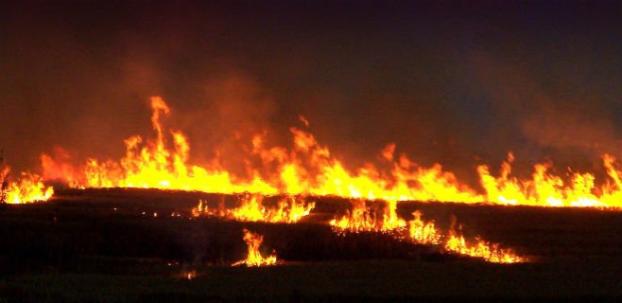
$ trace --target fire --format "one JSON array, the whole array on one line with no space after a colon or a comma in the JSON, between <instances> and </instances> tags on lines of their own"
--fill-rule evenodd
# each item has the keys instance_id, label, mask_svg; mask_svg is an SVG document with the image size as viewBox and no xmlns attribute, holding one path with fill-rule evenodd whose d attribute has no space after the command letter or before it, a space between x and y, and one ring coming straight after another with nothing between
<instances>
[{"instance_id":1,"label":"fire","mask_svg":"<svg viewBox=\"0 0 622 303\"><path fill-rule=\"evenodd\" d=\"M257 267L264 266L275 265L277 261L277 257L274 251L270 256L265 257L261 254L259 249L261 244L263 241L263 236L252 232L244 228L243 233L244 234L243 239L247 246L247 255L246 259L234 263L233 266L245 265L248 267Z\"/></svg>"},{"instance_id":2,"label":"fire","mask_svg":"<svg viewBox=\"0 0 622 303\"><path fill-rule=\"evenodd\" d=\"M266 194L275 194L276 190L259 178L254 178L248 182L234 180L230 173L217 167L210 169L188 163L189 153L190 148L185 135L178 131L169 131L172 142L170 146L161 123L161 117L170 113L170 109L162 99L154 96L151 100L152 113L151 122L156 135L155 139L144 142L141 136L133 136L125 140L126 152L125 156L118 161L109 160L105 161L90 159L81 168L77 169L48 155L42 155L42 164L45 174L51 176L65 180L70 186L79 187L109 188L113 187L132 188L150 188L200 191L218 193L260 192ZM57 168L61 168L65 175L58 176Z\"/></svg>"},{"instance_id":3,"label":"fire","mask_svg":"<svg viewBox=\"0 0 622 303\"><path fill-rule=\"evenodd\" d=\"M282 199L277 203L277 207L271 208L265 207L263 201L264 197L256 194L250 195L244 196L241 200L241 205L234 209L230 210L220 207L217 209L209 209L205 201L199 201L198 206L192 209L192 213L195 217L203 215L217 216L239 221L256 222L283 223L295 223L304 217L308 215L315 206L315 202L306 203L302 198L291 196Z\"/></svg>"},{"instance_id":4,"label":"fire","mask_svg":"<svg viewBox=\"0 0 622 303\"><path fill-rule=\"evenodd\" d=\"M477 238L474 243L468 243L462 235L458 234L450 234L445 246L446 250L455 253L472 257L481 258L488 262L495 263L516 263L525 262L525 259L517 255L512 251L508 249L500 249L497 244L492 244Z\"/></svg>"},{"instance_id":5,"label":"fire","mask_svg":"<svg viewBox=\"0 0 622 303\"><path fill-rule=\"evenodd\" d=\"M352 209L345 215L338 219L334 219L330 221L330 225L334 228L341 231L349 231L353 232L366 231L375 231L379 230L378 222L375 217L366 205L365 200L352 200Z\"/></svg>"},{"instance_id":6,"label":"fire","mask_svg":"<svg viewBox=\"0 0 622 303\"><path fill-rule=\"evenodd\" d=\"M352 209L340 218L332 219L329 223L333 228L339 232L363 232L367 231L386 232L391 232L406 226L406 222L398 216L396 211L397 205L397 201L387 201L380 217L377 216L375 211L372 211L366 204L365 200L352 200Z\"/></svg>"},{"instance_id":7,"label":"fire","mask_svg":"<svg viewBox=\"0 0 622 303\"><path fill-rule=\"evenodd\" d=\"M502 249L496 244L492 244L477 238L473 241L467 241L461 233L456 231L453 226L445 233L438 228L433 221L425 222L422 218L423 214L418 210L412 213L414 218L407 223L399 217L391 203L387 203L380 219L366 204L364 200L353 201L352 210L340 218L331 220L330 224L338 233L349 232L360 232L367 231L388 233L400 239L404 238L404 232L409 239L416 243L427 245L440 246L443 251L482 259L488 262L497 263L512 263L523 262L527 261L509 249ZM403 228L408 224L408 229Z\"/></svg>"},{"instance_id":8,"label":"fire","mask_svg":"<svg viewBox=\"0 0 622 303\"><path fill-rule=\"evenodd\" d=\"M523 205L553 207L579 207L622 208L622 188L621 171L615 167L615 159L608 155L603 155L603 162L608 174L608 181L598 186L593 173L573 173L568 179L552 174L549 163L535 164L532 178L520 179L511 176L512 153L503 163L498 177L492 175L488 165L481 165L477 167L482 192L474 189L459 181L453 173L445 170L439 163L426 167L419 165L403 154L395 155L395 144L388 144L380 153L381 163L367 163L355 169L347 169L343 161L332 155L328 147L321 145L311 133L295 127L290 128L294 145L290 148L279 146L267 147L265 134L261 133L254 136L248 145L239 146L248 153L240 162L247 165L245 175L237 175L222 165L222 160L219 155L206 164L201 165L190 162L190 144L182 131L165 129L162 119L172 112L161 97L151 97L151 122L155 137L146 140L139 136L133 136L125 140L126 153L120 160L101 160L90 158L81 167L70 164L68 155L62 152L55 157L44 154L41 158L45 180L59 179L76 188L93 187L97 188L128 187L186 190L230 194L249 193L265 195L310 196L332 196L353 199L396 201L410 200L467 203L486 203L504 205ZM386 216L389 225L400 223ZM302 123L308 128L309 122L301 116Z\"/></svg>"},{"instance_id":9,"label":"fire","mask_svg":"<svg viewBox=\"0 0 622 303\"><path fill-rule=\"evenodd\" d=\"M493 244L476 237L474 241L467 241L462 233L453 227L456 225L454 217L450 228L445 234L439 229L435 225L433 221L425 222L422 219L422 213L418 211L413 212L414 219L409 222L409 233L410 239L417 243L428 245L441 245L445 251L458 254L482 259L488 262L495 263L518 263L527 261L527 259L518 255L513 251L509 249L501 249L498 244Z\"/></svg>"},{"instance_id":10,"label":"fire","mask_svg":"<svg viewBox=\"0 0 622 303\"><path fill-rule=\"evenodd\" d=\"M386 173L369 163L351 173L342 163L332 156L328 148L320 145L312 134L297 128L291 128L294 146L291 150L283 147L265 147L263 135L256 135L251 142L253 148L248 156L260 159L263 166L275 168L262 174L258 168L248 167L248 176L237 176L221 166L218 158L203 166L189 163L190 146L183 132L173 130L166 132L161 120L172 111L160 97L152 97L151 102L152 113L151 122L156 137L147 141L139 136L133 136L125 140L126 152L120 160L106 160L88 159L84 165L76 167L68 163L68 156L64 154L56 158L44 153L41 158L44 175L49 179L59 179L76 188L92 187L96 188L127 187L191 190L224 194L251 193L266 195L301 195L332 196L361 199L454 201L481 202L483 198L467 187L460 184L452 173L444 171L439 163L428 168L419 166L403 155L396 161L384 151L384 158L390 168Z\"/></svg>"},{"instance_id":11,"label":"fire","mask_svg":"<svg viewBox=\"0 0 622 303\"><path fill-rule=\"evenodd\" d=\"M422 212L418 211L413 212L413 220L409 221L409 235L411 239L418 243L423 244L440 244L442 236L440 232L436 227L433 221L427 222L422 221Z\"/></svg>"},{"instance_id":12,"label":"fire","mask_svg":"<svg viewBox=\"0 0 622 303\"><path fill-rule=\"evenodd\" d=\"M620 177L620 170L615 168L615 158L607 154L603 155L603 163L608 175L611 180L600 186L596 186L594 174L587 173L573 173L570 177L570 182L564 182L564 179L549 172L551 167L551 163L540 163L535 165L531 180L521 180L510 176L514 157L510 152L506 161L502 162L499 178L491 175L488 167L484 165L477 167L481 183L486 192L486 200L499 204L510 205L521 205L555 207L589 207L612 208L622 208L622 184Z\"/></svg>"},{"instance_id":13,"label":"fire","mask_svg":"<svg viewBox=\"0 0 622 303\"><path fill-rule=\"evenodd\" d=\"M465 240L464 236L460 233L450 229L445 245L445 249L448 251L472 257L481 258L488 262L495 263L515 263L526 262L525 258L519 256L510 249L501 249L498 244L492 244L476 237L475 242L469 242Z\"/></svg>"},{"instance_id":14,"label":"fire","mask_svg":"<svg viewBox=\"0 0 622 303\"><path fill-rule=\"evenodd\" d=\"M0 192L0 200L9 204L18 204L31 203L50 200L54 192L53 188L49 186L45 186L40 176L30 173L22 173L19 179L11 182L7 181L8 175L10 170L8 167L0 168L0 181L1 185Z\"/></svg>"}]
</instances>

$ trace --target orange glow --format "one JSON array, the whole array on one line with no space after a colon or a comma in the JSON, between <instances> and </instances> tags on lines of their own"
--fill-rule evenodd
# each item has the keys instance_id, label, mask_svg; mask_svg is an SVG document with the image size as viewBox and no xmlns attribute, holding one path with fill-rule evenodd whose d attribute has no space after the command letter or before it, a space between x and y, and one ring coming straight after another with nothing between
<instances>
[{"instance_id":1,"label":"orange glow","mask_svg":"<svg viewBox=\"0 0 622 303\"><path fill-rule=\"evenodd\" d=\"M89 159L81 169L70 168L66 163L57 161L49 155L42 155L42 164L46 175L57 177L59 172L53 169L62 168L61 172L66 172L66 175L60 177L73 187L84 187L107 188L115 187L130 188L149 188L187 190L222 193L258 192L268 194L278 192L259 178L253 178L247 182L234 180L230 173L224 170L216 168L210 169L188 163L189 151L189 145L184 134L177 131L169 131L173 143L169 146L160 117L170 114L170 110L164 101L158 97L152 97L151 102L152 111L151 122L156 135L155 139L144 142L140 136L134 136L125 140L126 152L125 156L119 161Z\"/></svg>"},{"instance_id":2,"label":"orange glow","mask_svg":"<svg viewBox=\"0 0 622 303\"><path fill-rule=\"evenodd\" d=\"M54 192L53 187L45 186L42 180L42 178L35 174L27 173L22 173L20 177L17 181L6 182L0 185L3 187L0 192L3 196L0 199L9 204L21 204L45 201L49 200L52 196ZM0 168L0 182L7 179L10 170L7 166L3 168Z\"/></svg>"},{"instance_id":3,"label":"orange glow","mask_svg":"<svg viewBox=\"0 0 622 303\"><path fill-rule=\"evenodd\" d=\"M191 270L191 271L184 272L183 275L184 279L189 280L189 281L192 280L197 277L197 272L195 270Z\"/></svg>"},{"instance_id":4,"label":"orange glow","mask_svg":"<svg viewBox=\"0 0 622 303\"><path fill-rule=\"evenodd\" d=\"M551 164L535 164L532 178L520 179L511 176L512 154L503 162L499 177L494 176L486 164L477 167L482 193L459 181L454 174L443 169L442 165L437 163L427 167L419 165L403 154L395 155L396 144L388 144L379 154L380 164L366 163L357 168L348 169L342 160L334 157L328 147L321 145L310 132L294 127L290 128L293 144L291 148L279 146L267 147L265 134L261 133L254 136L247 146L243 145L240 149L247 151L246 156L239 162L247 165L245 175L237 175L222 165L223 161L219 155L204 165L195 164L190 161L190 146L186 137L181 131L166 129L162 120L172 111L161 97L151 97L151 122L155 137L146 140L139 136L133 136L125 140L126 153L120 160L107 160L89 159L81 166L70 165L68 155L60 151L54 156L43 154L41 160L45 180L58 179L76 188L91 188L128 187L185 190L230 194L249 193L265 195L283 195L332 196L353 199L400 201L406 200L557 207L579 207L622 208L622 188L621 171L615 167L615 159L607 154L602 157L609 179L598 186L592 173L574 173L566 179L551 173ZM386 217L388 226L402 224L390 217L390 210ZM310 123L301 116L302 123L307 127Z\"/></svg>"},{"instance_id":5,"label":"orange glow","mask_svg":"<svg viewBox=\"0 0 622 303\"><path fill-rule=\"evenodd\" d=\"M396 201L387 201L382 213L379 217L376 212L370 209L366 204L364 200L352 200L352 209L348 211L345 215L339 218L332 219L329 223L337 232L364 232L368 231L385 232L390 232L405 227L406 223L403 219L399 218L396 211L397 203Z\"/></svg>"},{"instance_id":6,"label":"orange glow","mask_svg":"<svg viewBox=\"0 0 622 303\"><path fill-rule=\"evenodd\" d=\"M615 168L615 158L607 154L603 155L603 163L610 180L599 187L595 183L595 175L588 173L572 173L567 183L562 177L550 173L551 163L540 163L535 165L531 179L521 180L511 176L511 165L515 157L510 152L506 161L502 162L499 178L491 175L488 167L484 164L478 167L481 185L486 190L486 200L494 203L506 205L521 205L555 207L588 207L611 208L622 208L622 183L620 183L620 171Z\"/></svg>"},{"instance_id":7,"label":"orange glow","mask_svg":"<svg viewBox=\"0 0 622 303\"><path fill-rule=\"evenodd\" d=\"M301 195L332 196L361 199L454 201L481 202L481 197L472 190L458 182L452 173L444 172L439 163L428 168L418 166L404 155L393 161L392 149L382 151L389 169L386 173L369 163L351 173L341 162L332 156L328 148L320 145L312 134L297 128L291 128L294 146L291 150L281 147L265 147L263 135L256 135L252 141L252 150L248 156L258 158L264 166L276 168L260 174L257 168L249 167L247 176L237 176L221 166L218 158L214 159L211 165L202 166L189 163L190 146L184 134L179 131L165 131L161 119L170 113L170 109L160 97L152 97L151 102L152 113L151 122L155 135L154 139L146 140L139 136L133 136L125 140L126 154L119 161L90 159L81 167L75 167L68 163L68 156L63 155L55 157L44 154L41 158L44 175L49 179L59 179L74 187L81 188L90 187L99 188L122 187L192 190L214 193L254 193L266 195Z\"/></svg>"},{"instance_id":8,"label":"orange glow","mask_svg":"<svg viewBox=\"0 0 622 303\"><path fill-rule=\"evenodd\" d=\"M501 249L498 244L492 244L479 238L472 241L467 241L461 232L455 230L455 217L450 228L445 234L436 227L433 221L425 222L422 219L422 213L418 211L413 212L414 219L409 222L409 231L410 239L417 243L429 245L442 245L444 250L453 253L482 259L488 262L495 263L513 263L526 262L527 259L519 256L510 249Z\"/></svg>"},{"instance_id":9,"label":"orange glow","mask_svg":"<svg viewBox=\"0 0 622 303\"><path fill-rule=\"evenodd\" d=\"M422 221L422 212L418 211L413 212L413 220L409 221L409 235L412 240L418 243L423 244L440 244L442 236L440 231L436 227L433 221L427 222Z\"/></svg>"},{"instance_id":10,"label":"orange glow","mask_svg":"<svg viewBox=\"0 0 622 303\"><path fill-rule=\"evenodd\" d=\"M528 261L524 258L519 256L510 249L501 249L498 244L493 244L478 238L473 241L467 241L459 231L455 231L452 226L448 233L445 245L445 249L450 252L477 258L481 258L488 262L495 263L519 263Z\"/></svg>"},{"instance_id":11,"label":"orange glow","mask_svg":"<svg viewBox=\"0 0 622 303\"><path fill-rule=\"evenodd\" d=\"M381 227L376 219L375 213L372 213L366 205L365 200L352 200L352 209L348 211L345 215L338 219L332 219L329 224L338 231L348 231L352 232L369 231L377 231L381 230Z\"/></svg>"},{"instance_id":12,"label":"orange glow","mask_svg":"<svg viewBox=\"0 0 622 303\"><path fill-rule=\"evenodd\" d=\"M222 217L238 221L257 222L284 223L293 223L297 222L304 217L308 215L315 206L314 202L307 203L300 198L292 196L282 199L277 203L277 207L271 208L265 207L263 201L264 197L260 195L246 195L240 200L241 204L239 207L229 210L222 207L215 209L209 209L204 201L199 201L198 206L192 209L192 213L195 217L203 215Z\"/></svg>"},{"instance_id":13,"label":"orange glow","mask_svg":"<svg viewBox=\"0 0 622 303\"><path fill-rule=\"evenodd\" d=\"M257 267L264 266L275 265L277 261L277 257L274 251L270 256L264 257L259 250L260 246L263 241L263 236L252 232L244 228L243 232L244 234L243 239L247 246L247 255L246 259L234 263L233 266L245 265L248 267Z\"/></svg>"}]
</instances>

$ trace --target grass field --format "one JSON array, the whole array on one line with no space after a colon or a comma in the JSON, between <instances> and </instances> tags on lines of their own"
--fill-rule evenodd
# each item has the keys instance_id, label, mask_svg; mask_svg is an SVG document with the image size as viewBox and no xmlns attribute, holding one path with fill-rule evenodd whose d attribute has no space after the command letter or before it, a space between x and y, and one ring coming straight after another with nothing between
<instances>
[{"instance_id":1,"label":"grass field","mask_svg":"<svg viewBox=\"0 0 622 303\"><path fill-rule=\"evenodd\" d=\"M576 300L587 301L618 300L622 294L622 213L596 210L477 206L407 202L400 204L398 211L406 218L415 209L423 210L425 217L435 219L440 226L448 226L452 214L463 224L466 234L502 244L534 260L528 264L496 265L462 257L440 254L435 248L411 244L380 234L336 235L323 223L348 208L347 200L319 199L312 215L301 223L292 225L231 222L206 218L189 218L188 213L201 197L212 203L235 203L235 197L194 193L141 190L60 191L53 202L39 205L3 206L0 210L0 302L143 302L160 301L187 302L256 301L272 302L361 301L456 301L508 300L525 301ZM241 230L245 227L263 234L266 252L274 249L283 263L273 267L260 268L230 267L231 263L244 257L245 249ZM187 272L196 272L196 278L186 279ZM171 213L180 213L182 217L171 217Z\"/></svg>"}]
</instances>

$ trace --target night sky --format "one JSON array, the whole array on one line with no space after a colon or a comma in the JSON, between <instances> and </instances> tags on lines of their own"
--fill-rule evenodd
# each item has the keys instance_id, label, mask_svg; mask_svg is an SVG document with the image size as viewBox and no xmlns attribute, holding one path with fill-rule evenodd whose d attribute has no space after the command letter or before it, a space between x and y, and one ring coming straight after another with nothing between
<instances>
[{"instance_id":1,"label":"night sky","mask_svg":"<svg viewBox=\"0 0 622 303\"><path fill-rule=\"evenodd\" d=\"M497 166L509 151L514 151L521 164L553 159L561 170L568 165L584 169L598 168L603 151L622 157L622 1L490 1L250 1L246 2L178 1L12 1L3 1L0 7L0 147L4 148L6 160L15 168L37 170L39 154L61 146L70 151L78 161L88 155L119 158L123 151L122 139L134 134L150 134L148 96L160 95L172 106L173 114L166 124L189 134L194 161L210 158L216 148L234 155L241 138L265 129L275 144L290 144L288 126L300 126L297 116L302 113L311 123L310 130L339 157L354 165L366 159L374 160L385 143L396 142L399 150L425 165L438 161L460 175L474 176L474 166L483 162Z\"/></svg>"}]
</instances>

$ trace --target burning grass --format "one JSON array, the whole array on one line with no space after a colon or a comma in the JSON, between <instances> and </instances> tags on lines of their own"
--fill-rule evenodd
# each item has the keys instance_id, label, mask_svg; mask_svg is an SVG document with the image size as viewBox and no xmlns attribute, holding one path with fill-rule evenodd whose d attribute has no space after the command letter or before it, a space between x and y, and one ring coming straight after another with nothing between
<instances>
[{"instance_id":1,"label":"burning grass","mask_svg":"<svg viewBox=\"0 0 622 303\"><path fill-rule=\"evenodd\" d=\"M280 224L256 222L239 222L211 217L189 218L187 212L200 199L213 202L221 201L221 195L150 190L58 190L55 202L38 205L6 206L0 209L0 245L9 248L0 252L0 264L6 273L7 283L34 273L51 273L50 284L66 274L103 277L96 279L93 290L106 279L130 277L132 282L121 285L142 285L151 279L175 278L165 283L185 290L188 284L202 290L208 283L216 291L226 286L233 292L239 292L239 285L265 286L266 281L295 280L291 288L306 287L298 284L328 279L333 283L342 283L348 290L354 280L375 292L380 287L398 286L408 290L415 285L423 290L436 286L438 295L458 289L470 293L476 291L489 299L490 291L499 291L496 282L505 285L504 291L515 290L517 284L529 288L529 294L542 289L542 280L558 285L555 292L583 287L582 294L601 285L614 289L619 267L622 228L619 223L622 213L521 207L490 207L420 203L400 204L396 213L407 222L402 240L388 233L368 232L337 234L325 223L345 212L343 200L324 198L317 199L313 214L297 224ZM497 242L516 249L520 256L537 257L538 264L515 264L501 266L444 250L449 227L449 214L456 214L464 224L464 231L454 224L455 231L461 233L467 245L474 246L476 242L473 231L478 231L489 243ZM241 238L243 227L264 237L259 249L264 258L274 250L278 253L277 265L257 270L247 270L245 265L231 269L231 264L247 256L248 248ZM437 244L424 245L410 239L411 221L419 221L423 227L432 222L442 237ZM235 209L238 197L226 196L224 205ZM371 211L383 212L381 203L366 202ZM61 294L80 279L57 288ZM419 220L409 215L417 209L421 210ZM182 217L168 216L174 210L183 213ZM158 217L140 215L144 210L147 214L160 213ZM299 276L286 275L292 270L299 271ZM30 280L23 284L31 289L33 284ZM273 273L270 279L264 278L266 273ZM386 270L387 264L399 264ZM187 273L195 273L188 282ZM249 274L249 280L238 281ZM179 265L166 266L169 261ZM322 287L331 287L327 281ZM331 270L329 275L322 270Z\"/></svg>"},{"instance_id":2,"label":"burning grass","mask_svg":"<svg viewBox=\"0 0 622 303\"><path fill-rule=\"evenodd\" d=\"M442 251L482 259L488 262L497 263L512 263L527 262L527 259L518 255L512 249L501 249L498 244L490 243L479 238L467 241L462 233L455 230L455 216L449 231L443 232L437 228L434 221L425 222L422 218L422 212L418 211L413 212L413 219L407 223L397 215L395 202L386 202L380 216L365 205L365 201L354 201L351 210L345 215L340 218L331 220L329 223L337 233L355 232L378 232L390 234L398 238L406 237L419 244L439 246Z\"/></svg>"},{"instance_id":3,"label":"burning grass","mask_svg":"<svg viewBox=\"0 0 622 303\"><path fill-rule=\"evenodd\" d=\"M50 186L46 186L40 176L30 173L22 173L17 181L9 181L8 176L11 169L7 166L4 167L0 166L0 202L11 204L20 204L40 202L49 200L52 196L55 190Z\"/></svg>"},{"instance_id":4,"label":"burning grass","mask_svg":"<svg viewBox=\"0 0 622 303\"><path fill-rule=\"evenodd\" d=\"M460 231L461 226L456 230L454 221L448 231L444 232L437 228L433 221L425 222L422 218L423 214L418 210L413 213L413 219L407 222L397 214L397 205L395 201L385 201L381 210L368 207L365 200L353 200L351 209L347 211L345 215L332 219L328 223L333 231L340 235L344 235L348 233L379 233L386 234L397 239L407 238L417 244L435 246L440 252L479 258L487 262L498 263L511 263L528 262L526 258L520 256L510 249L502 249L498 244L490 243L477 237L468 241ZM240 207L229 210L222 205L216 210L209 210L206 202L200 201L198 206L192 209L193 216L199 216L205 214L216 217L243 222L288 223L297 222L287 219L292 216L283 215L285 207L282 199L279 203L279 207L271 210L266 209L262 205L263 197L253 195L242 198ZM245 240L249 246L249 258L261 261L263 257L258 252L258 246L263 240L261 236L245 231ZM296 209L296 200L291 200L289 209ZM305 209L301 205L298 209Z\"/></svg>"},{"instance_id":5,"label":"burning grass","mask_svg":"<svg viewBox=\"0 0 622 303\"><path fill-rule=\"evenodd\" d=\"M217 209L210 209L204 201L200 200L199 203L191 212L194 217L205 216L214 216L233 220L251 222L290 223L295 223L309 215L311 211L315 206L314 202L307 203L302 197L289 196L281 199L277 202L277 206L272 208L264 206L264 197L256 194L246 194L240 200L240 206L233 209L226 209L221 203Z\"/></svg>"},{"instance_id":6,"label":"burning grass","mask_svg":"<svg viewBox=\"0 0 622 303\"><path fill-rule=\"evenodd\" d=\"M461 226L456 230L456 220L453 215L451 226L447 232L443 232L435 226L434 220L425 222L422 218L423 214L418 210L413 213L414 220L409 221L409 236L411 240L417 243L431 245L441 245L442 249L447 252L476 258L480 258L488 262L495 263L519 263L528 262L528 259L520 256L510 249L502 249L499 244L487 242L478 237L472 240L467 240L461 231Z\"/></svg>"},{"instance_id":7,"label":"burning grass","mask_svg":"<svg viewBox=\"0 0 622 303\"><path fill-rule=\"evenodd\" d=\"M240 162L247 163L246 176L238 176L222 165L222 158L216 157L207 165L191 164L189 154L190 146L185 135L179 130L166 131L161 119L172 111L161 97L152 97L151 102L152 111L151 120L156 138L144 140L140 135L125 139L126 153L120 160L99 160L91 158L83 165L75 166L64 157L41 156L45 179L59 179L76 188L113 188L151 188L199 191L213 193L252 193L264 195L286 195L329 196L357 199L396 201L411 200L468 203L488 203L504 205L524 205L550 207L592 207L606 209L622 209L622 183L615 159L609 155L603 155L603 164L607 171L607 181L597 184L593 173L573 173L567 179L552 173L548 163L535 164L532 178L521 179L511 176L512 153L503 164L498 177L494 176L487 165L480 165L477 170L483 192L470 188L437 163L429 167L423 167L404 155L395 155L395 144L390 144L381 151L381 163L369 163L349 171L341 160L333 156L328 147L321 145L312 134L305 130L292 127L293 146L289 148L278 146L268 147L262 134L255 135L249 145L242 145L240 149L248 151L247 158ZM392 221L385 224L399 226L402 222Z\"/></svg>"},{"instance_id":8,"label":"burning grass","mask_svg":"<svg viewBox=\"0 0 622 303\"><path fill-rule=\"evenodd\" d=\"M260 251L260 247L263 241L263 236L259 234L251 232L245 228L243 231L243 239L247 246L247 255L245 259L234 263L233 262L232 266L246 265L248 267L257 267L274 265L277 263L277 259L276 252L273 251L270 255L266 256L262 255Z\"/></svg>"},{"instance_id":9,"label":"burning grass","mask_svg":"<svg viewBox=\"0 0 622 303\"><path fill-rule=\"evenodd\" d=\"M396 201L391 201L385 202L385 206L382 213L378 216L378 212L373 210L367 206L365 200L352 200L352 208L346 214L339 218L332 219L329 223L336 231L341 233L346 232L391 232L406 227L406 222L397 216L396 209L397 206Z\"/></svg>"}]
</instances>

